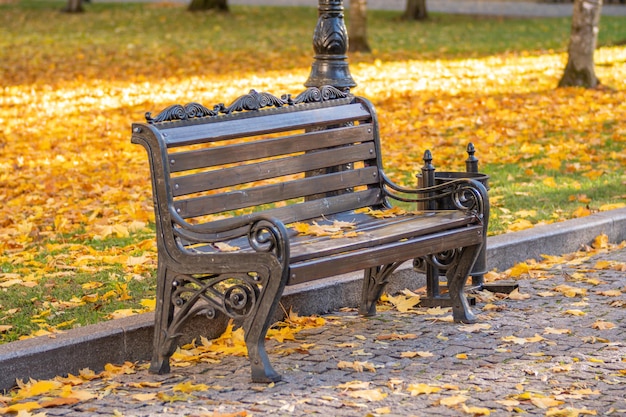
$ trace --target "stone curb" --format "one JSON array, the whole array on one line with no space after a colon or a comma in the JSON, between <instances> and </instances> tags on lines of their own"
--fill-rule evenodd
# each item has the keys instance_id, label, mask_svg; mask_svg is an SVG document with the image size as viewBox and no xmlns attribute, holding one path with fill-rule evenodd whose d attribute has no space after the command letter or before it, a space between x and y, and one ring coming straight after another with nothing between
<instances>
[{"instance_id":1,"label":"stone curb","mask_svg":"<svg viewBox=\"0 0 626 417\"><path fill-rule=\"evenodd\" d=\"M153 314L148 313L71 330L51 337L44 336L0 345L0 391L14 387L16 379L45 379L70 373L76 374L80 369L89 368L97 372L107 363L149 360L152 348ZM606 234L611 242L620 242L626 239L626 209L618 209L581 218L488 238L487 255L487 264L490 270L504 270L519 262L529 259L540 259L542 254L558 255L575 251L582 245L591 243L597 235ZM287 311L291 307L301 315L322 314L348 306L357 306L360 297L362 273L352 273L287 288L281 303ZM199 317L189 322L183 332L188 339L201 333L209 338L218 336L222 330L227 318L212 321ZM413 271L411 263L407 262L396 271L389 287L390 292L424 285L424 277Z\"/></svg>"}]
</instances>

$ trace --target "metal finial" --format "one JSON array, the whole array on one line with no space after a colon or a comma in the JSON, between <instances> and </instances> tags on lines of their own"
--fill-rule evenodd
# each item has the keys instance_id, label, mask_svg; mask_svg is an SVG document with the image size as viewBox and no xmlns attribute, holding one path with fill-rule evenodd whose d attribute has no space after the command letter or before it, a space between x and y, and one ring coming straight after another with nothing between
<instances>
[{"instance_id":1,"label":"metal finial","mask_svg":"<svg viewBox=\"0 0 626 417\"><path fill-rule=\"evenodd\" d=\"M466 162L466 172L477 173L478 171L478 163L479 161L474 155L476 151L475 147L474 147L473 143L470 142L467 147L468 159L464 162Z\"/></svg>"}]
</instances>

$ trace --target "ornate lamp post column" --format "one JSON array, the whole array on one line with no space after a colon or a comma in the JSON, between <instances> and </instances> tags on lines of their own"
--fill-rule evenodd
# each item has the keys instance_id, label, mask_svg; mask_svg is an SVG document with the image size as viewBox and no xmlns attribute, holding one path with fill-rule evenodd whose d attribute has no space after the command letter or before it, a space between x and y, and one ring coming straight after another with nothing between
<instances>
[{"instance_id":1,"label":"ornate lamp post column","mask_svg":"<svg viewBox=\"0 0 626 417\"><path fill-rule=\"evenodd\" d=\"M309 78L304 85L308 87L320 87L324 85L330 85L346 92L357 85L350 74L347 61L348 41L348 35L344 20L344 13L343 0L319 0L319 18L314 32L313 45L315 54Z\"/></svg>"}]
</instances>

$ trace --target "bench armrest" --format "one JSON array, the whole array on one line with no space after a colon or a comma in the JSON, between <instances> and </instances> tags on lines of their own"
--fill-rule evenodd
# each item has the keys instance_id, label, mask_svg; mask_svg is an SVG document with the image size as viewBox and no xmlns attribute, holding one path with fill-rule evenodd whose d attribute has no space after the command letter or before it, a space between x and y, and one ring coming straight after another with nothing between
<instances>
[{"instance_id":1,"label":"bench armrest","mask_svg":"<svg viewBox=\"0 0 626 417\"><path fill-rule=\"evenodd\" d=\"M289 244L288 233L283 222L275 218L263 216L257 216L250 218L233 218L232 221L217 227L209 223L198 225L191 225L185 221L173 229L176 237L189 243L212 244L247 236L250 247L257 252L274 253L281 262L289 259Z\"/></svg>"},{"instance_id":2,"label":"bench armrest","mask_svg":"<svg viewBox=\"0 0 626 417\"><path fill-rule=\"evenodd\" d=\"M464 178L454 179L441 184L435 185L430 187L416 188L402 186L395 183L384 173L381 174L384 189L387 197L398 201L420 203L426 203L443 199L449 199L456 209L471 213L482 219L488 218L489 212L489 205L487 189L481 182L470 178Z\"/></svg>"}]
</instances>

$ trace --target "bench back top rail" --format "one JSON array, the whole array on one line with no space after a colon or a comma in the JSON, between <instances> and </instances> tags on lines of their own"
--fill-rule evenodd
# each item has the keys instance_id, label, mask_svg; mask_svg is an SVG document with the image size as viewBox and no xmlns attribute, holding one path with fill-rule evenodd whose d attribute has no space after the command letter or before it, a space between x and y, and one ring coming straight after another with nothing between
<instances>
[{"instance_id":1,"label":"bench back top rail","mask_svg":"<svg viewBox=\"0 0 626 417\"><path fill-rule=\"evenodd\" d=\"M172 106L153 118L147 113L147 123L133 125L133 142L143 144L148 150L153 172L153 187L158 201L167 201L160 214L187 228L210 221L212 228L228 228L230 223L234 223L233 214L240 218L264 215L279 218L284 224L358 208L386 204L381 189L381 173L380 148L376 116L373 107L367 100L344 93L331 87L321 89L310 88L294 99L288 96L279 99L266 93L251 92L226 107L221 104L210 110L196 103ZM154 178L166 178L160 182Z\"/></svg>"}]
</instances>

